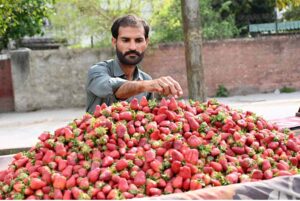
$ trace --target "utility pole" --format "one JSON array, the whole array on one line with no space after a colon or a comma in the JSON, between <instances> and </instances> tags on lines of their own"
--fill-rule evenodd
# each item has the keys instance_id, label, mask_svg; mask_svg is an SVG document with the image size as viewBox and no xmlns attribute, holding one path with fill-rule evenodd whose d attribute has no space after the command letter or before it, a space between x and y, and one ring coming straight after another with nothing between
<instances>
[{"instance_id":1,"label":"utility pole","mask_svg":"<svg viewBox=\"0 0 300 201\"><path fill-rule=\"evenodd\" d=\"M183 21L185 48L186 63L189 98L194 100L205 101L206 97L204 81L204 70L202 62L202 44L201 27L199 5L199 0L181 0L182 15Z\"/></svg>"}]
</instances>

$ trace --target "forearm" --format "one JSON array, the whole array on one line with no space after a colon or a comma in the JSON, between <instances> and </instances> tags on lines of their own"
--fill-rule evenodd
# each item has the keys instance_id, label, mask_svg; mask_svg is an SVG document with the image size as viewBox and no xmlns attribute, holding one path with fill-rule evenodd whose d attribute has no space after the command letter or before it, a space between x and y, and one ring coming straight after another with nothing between
<instances>
[{"instance_id":1,"label":"forearm","mask_svg":"<svg viewBox=\"0 0 300 201\"><path fill-rule=\"evenodd\" d=\"M127 81L119 87L119 89L115 92L115 96L119 99L126 99L133 96L143 92L146 90L145 87L145 81Z\"/></svg>"}]
</instances>

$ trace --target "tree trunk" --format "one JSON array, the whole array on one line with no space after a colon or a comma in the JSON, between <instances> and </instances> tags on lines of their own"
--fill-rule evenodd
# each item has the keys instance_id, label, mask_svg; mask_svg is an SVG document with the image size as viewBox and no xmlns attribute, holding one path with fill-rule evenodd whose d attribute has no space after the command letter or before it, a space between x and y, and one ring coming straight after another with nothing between
<instances>
[{"instance_id":1,"label":"tree trunk","mask_svg":"<svg viewBox=\"0 0 300 201\"><path fill-rule=\"evenodd\" d=\"M183 19L183 24L185 44L185 50L186 62L187 74L188 86L189 98L194 100L205 101L206 99L204 80L204 71L202 61L202 44L201 27L199 7L199 0L181 0L182 15Z\"/></svg>"}]
</instances>

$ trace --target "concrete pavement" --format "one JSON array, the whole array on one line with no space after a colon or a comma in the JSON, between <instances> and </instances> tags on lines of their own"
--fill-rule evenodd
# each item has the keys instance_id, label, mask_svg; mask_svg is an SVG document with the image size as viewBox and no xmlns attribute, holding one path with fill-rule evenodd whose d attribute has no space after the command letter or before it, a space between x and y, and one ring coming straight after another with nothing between
<instances>
[{"instance_id":1,"label":"concrete pavement","mask_svg":"<svg viewBox=\"0 0 300 201\"><path fill-rule=\"evenodd\" d=\"M82 117L85 113L84 108L70 108L68 109L42 110L23 113L18 113L14 112L10 113L0 113L0 150L27 147L33 146L38 140L38 136L44 131L50 131L52 134L56 129L66 125L76 118ZM276 119L294 116L300 106L300 91L295 93L273 94L255 94L244 96L236 96L224 98L217 98L217 100L233 108L252 111L268 120Z\"/></svg>"}]
</instances>

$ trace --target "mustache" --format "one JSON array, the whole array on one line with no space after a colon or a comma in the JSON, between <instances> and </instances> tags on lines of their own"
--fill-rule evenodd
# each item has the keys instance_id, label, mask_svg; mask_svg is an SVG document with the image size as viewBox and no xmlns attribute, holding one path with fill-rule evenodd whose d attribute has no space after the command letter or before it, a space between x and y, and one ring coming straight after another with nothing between
<instances>
[{"instance_id":1,"label":"mustache","mask_svg":"<svg viewBox=\"0 0 300 201\"><path fill-rule=\"evenodd\" d=\"M140 55L142 54L135 50L131 50L129 51L124 53L124 56L126 56L130 54L134 54L138 56L142 56Z\"/></svg>"}]
</instances>

